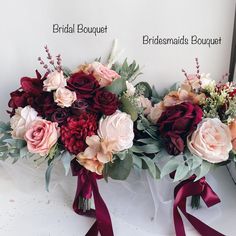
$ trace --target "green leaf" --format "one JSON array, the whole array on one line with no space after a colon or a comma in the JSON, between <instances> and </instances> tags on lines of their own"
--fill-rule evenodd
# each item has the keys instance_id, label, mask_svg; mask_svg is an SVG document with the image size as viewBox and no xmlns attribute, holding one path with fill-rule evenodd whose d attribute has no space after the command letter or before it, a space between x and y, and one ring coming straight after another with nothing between
<instances>
[{"instance_id":1,"label":"green leaf","mask_svg":"<svg viewBox=\"0 0 236 236\"><path fill-rule=\"evenodd\" d=\"M147 166L150 173L153 178L158 178L160 175L158 167L156 165L153 160L146 156L141 156L141 158L145 163ZM157 172L158 170L158 174Z\"/></svg>"},{"instance_id":2,"label":"green leaf","mask_svg":"<svg viewBox=\"0 0 236 236\"><path fill-rule=\"evenodd\" d=\"M148 144L155 144L156 142L156 140L154 140L151 138L145 138L141 139L136 140L141 143Z\"/></svg>"},{"instance_id":3,"label":"green leaf","mask_svg":"<svg viewBox=\"0 0 236 236\"><path fill-rule=\"evenodd\" d=\"M129 98L124 95L123 95L120 100L121 104L122 104L121 109L124 113L125 112L131 116L132 121L136 121L138 117L138 112L136 108L129 99Z\"/></svg>"},{"instance_id":4,"label":"green leaf","mask_svg":"<svg viewBox=\"0 0 236 236\"><path fill-rule=\"evenodd\" d=\"M140 169L142 169L142 161L141 157L138 156L133 154L132 157L133 155L133 165Z\"/></svg>"},{"instance_id":5,"label":"green leaf","mask_svg":"<svg viewBox=\"0 0 236 236\"><path fill-rule=\"evenodd\" d=\"M160 148L155 144L149 144L145 145L135 146L131 147L131 151L137 153L142 153L151 154L156 153L160 151Z\"/></svg>"},{"instance_id":6,"label":"green leaf","mask_svg":"<svg viewBox=\"0 0 236 236\"><path fill-rule=\"evenodd\" d=\"M196 169L195 174L197 176L195 180L196 181L207 175L207 174L211 169L214 165L206 161L203 161L201 165Z\"/></svg>"},{"instance_id":7,"label":"green leaf","mask_svg":"<svg viewBox=\"0 0 236 236\"><path fill-rule=\"evenodd\" d=\"M162 178L167 175L171 173L177 169L179 165L179 161L177 161L174 157L170 159L164 166L161 170L161 178Z\"/></svg>"},{"instance_id":8,"label":"green leaf","mask_svg":"<svg viewBox=\"0 0 236 236\"><path fill-rule=\"evenodd\" d=\"M117 96L120 95L127 90L126 82L125 79L121 78L117 78L119 79L114 80L111 85L110 85L104 88L106 89L106 90L111 92L117 95Z\"/></svg>"},{"instance_id":9,"label":"green leaf","mask_svg":"<svg viewBox=\"0 0 236 236\"><path fill-rule=\"evenodd\" d=\"M131 170L133 163L133 159L131 155L128 155L124 160L116 159L115 159L113 163L109 163L108 166L108 174L112 179L121 180L125 180L128 176Z\"/></svg>"},{"instance_id":10,"label":"green leaf","mask_svg":"<svg viewBox=\"0 0 236 236\"><path fill-rule=\"evenodd\" d=\"M189 166L187 166L185 162L182 162L177 168L176 172L175 173L174 182L184 179L188 174L190 170L189 171Z\"/></svg>"},{"instance_id":11,"label":"green leaf","mask_svg":"<svg viewBox=\"0 0 236 236\"><path fill-rule=\"evenodd\" d=\"M61 156L61 160L65 170L65 175L68 175L70 169L70 165L71 161L73 158L73 156L67 151L66 151L62 153Z\"/></svg>"},{"instance_id":12,"label":"green leaf","mask_svg":"<svg viewBox=\"0 0 236 236\"><path fill-rule=\"evenodd\" d=\"M124 150L124 151L119 152L115 154L120 160L124 160L127 156L128 154L129 156L129 154L128 150Z\"/></svg>"},{"instance_id":13,"label":"green leaf","mask_svg":"<svg viewBox=\"0 0 236 236\"><path fill-rule=\"evenodd\" d=\"M150 98L152 95L152 89L148 83L146 82L140 82L135 86L136 88L136 92L141 95L142 95L147 98Z\"/></svg>"},{"instance_id":14,"label":"green leaf","mask_svg":"<svg viewBox=\"0 0 236 236\"><path fill-rule=\"evenodd\" d=\"M47 169L45 175L46 189L49 193L49 186L51 177L51 173L54 165L52 164L54 163L50 163L50 164Z\"/></svg>"},{"instance_id":15,"label":"green leaf","mask_svg":"<svg viewBox=\"0 0 236 236\"><path fill-rule=\"evenodd\" d=\"M0 122L0 133L5 133L5 132L10 130L11 128L10 127L10 123L8 122L9 123L5 123L1 121Z\"/></svg>"}]
</instances>

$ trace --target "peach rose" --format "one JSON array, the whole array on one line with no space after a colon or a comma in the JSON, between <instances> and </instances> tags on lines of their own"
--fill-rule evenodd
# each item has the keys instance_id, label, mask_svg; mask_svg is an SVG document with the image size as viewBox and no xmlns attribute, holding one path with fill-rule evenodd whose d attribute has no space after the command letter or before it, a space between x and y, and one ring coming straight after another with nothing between
<instances>
[{"instance_id":1,"label":"peach rose","mask_svg":"<svg viewBox=\"0 0 236 236\"><path fill-rule=\"evenodd\" d=\"M156 124L158 120L161 116L162 112L165 111L165 107L163 102L160 102L156 104L152 107L151 107L149 115L147 116L148 120L152 122L154 124Z\"/></svg>"},{"instance_id":2,"label":"peach rose","mask_svg":"<svg viewBox=\"0 0 236 236\"><path fill-rule=\"evenodd\" d=\"M10 124L12 129L12 133L13 138L20 139L24 139L24 136L26 131L28 127L34 120L39 119L37 111L35 111L31 106L27 106L23 108L21 107L17 108L15 112L15 115L11 117L10 122Z\"/></svg>"},{"instance_id":3,"label":"peach rose","mask_svg":"<svg viewBox=\"0 0 236 236\"><path fill-rule=\"evenodd\" d=\"M59 106L63 108L66 107L70 107L77 98L76 99L76 94L75 92L71 91L68 89L60 87L61 88L58 88L54 94L54 100L57 104Z\"/></svg>"},{"instance_id":4,"label":"peach rose","mask_svg":"<svg viewBox=\"0 0 236 236\"><path fill-rule=\"evenodd\" d=\"M116 111L115 113L109 116L100 119L99 124L98 134L101 139L107 141L111 143L114 142L112 148L113 146L113 151L118 152L131 148L133 145L134 134L133 127L133 122L129 114L120 111Z\"/></svg>"},{"instance_id":5,"label":"peach rose","mask_svg":"<svg viewBox=\"0 0 236 236\"><path fill-rule=\"evenodd\" d=\"M229 124L229 127L231 135L232 141L231 139L232 143L233 149L234 150L236 151L236 120L235 120Z\"/></svg>"},{"instance_id":6,"label":"peach rose","mask_svg":"<svg viewBox=\"0 0 236 236\"><path fill-rule=\"evenodd\" d=\"M192 135L188 137L187 144L190 151L192 153L211 163L217 163L225 161L229 158L229 153L232 148L230 131L228 126L224 124L217 118L205 118L198 126L197 130L194 131Z\"/></svg>"},{"instance_id":7,"label":"peach rose","mask_svg":"<svg viewBox=\"0 0 236 236\"><path fill-rule=\"evenodd\" d=\"M109 85L115 80L118 78L120 78L120 75L115 72L116 71L110 69L99 62L96 61L91 64L86 64L79 67L79 71L83 71L83 72L88 74L92 73L93 75L98 81L101 87L104 87Z\"/></svg>"},{"instance_id":8,"label":"peach rose","mask_svg":"<svg viewBox=\"0 0 236 236\"><path fill-rule=\"evenodd\" d=\"M179 89L179 91L173 91L166 95L163 100L165 108L166 107L177 105L184 102L189 102L193 104L199 104L200 100L204 98L205 98L205 96L202 92L202 94L196 94L192 92L190 92L184 89Z\"/></svg>"},{"instance_id":9,"label":"peach rose","mask_svg":"<svg viewBox=\"0 0 236 236\"><path fill-rule=\"evenodd\" d=\"M48 154L50 150L57 141L59 137L59 128L57 123L49 121L43 119L39 119L31 123L28 129L25 134L25 139L27 143L27 147L29 151L29 152L34 153L41 154L39 155L44 156Z\"/></svg>"},{"instance_id":10,"label":"peach rose","mask_svg":"<svg viewBox=\"0 0 236 236\"><path fill-rule=\"evenodd\" d=\"M66 79L64 78L63 71L59 72L58 71L54 71L52 72L47 75L47 79L46 80L45 79L43 83L44 87L44 90L50 92L50 91L58 89L60 87L65 87L66 85Z\"/></svg>"},{"instance_id":11,"label":"peach rose","mask_svg":"<svg viewBox=\"0 0 236 236\"><path fill-rule=\"evenodd\" d=\"M112 161L113 151L113 146L114 142L110 142L106 140L101 140L98 135L94 135L86 138L86 142L88 146L83 153L79 153L77 156L77 161L87 169L98 174L102 174L102 171L105 163Z\"/></svg>"}]
</instances>

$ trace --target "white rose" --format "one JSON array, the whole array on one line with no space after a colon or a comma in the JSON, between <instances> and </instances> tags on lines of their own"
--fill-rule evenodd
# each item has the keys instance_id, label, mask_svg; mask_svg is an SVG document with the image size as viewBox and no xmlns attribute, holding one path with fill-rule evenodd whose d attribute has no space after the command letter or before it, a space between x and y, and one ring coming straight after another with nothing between
<instances>
[{"instance_id":1,"label":"white rose","mask_svg":"<svg viewBox=\"0 0 236 236\"><path fill-rule=\"evenodd\" d=\"M210 78L210 74L209 73L207 74L201 74L200 83L201 81L201 86L204 90L206 87L210 87L214 88L215 86L215 80L213 80Z\"/></svg>"},{"instance_id":2,"label":"white rose","mask_svg":"<svg viewBox=\"0 0 236 236\"><path fill-rule=\"evenodd\" d=\"M58 89L60 87L65 87L66 85L66 79L64 78L63 71L59 72L58 71L54 71L52 72L47 75L47 79L46 80L45 79L43 83L44 87L44 90L50 92L50 91Z\"/></svg>"},{"instance_id":3,"label":"white rose","mask_svg":"<svg viewBox=\"0 0 236 236\"><path fill-rule=\"evenodd\" d=\"M218 118L205 118L198 126L198 128L194 131L192 135L188 137L187 144L190 151L192 153L211 163L217 163L225 161L229 158L229 153L232 148L231 139L231 135L229 127L221 122Z\"/></svg>"},{"instance_id":4,"label":"white rose","mask_svg":"<svg viewBox=\"0 0 236 236\"><path fill-rule=\"evenodd\" d=\"M134 96L136 90L134 86L132 85L133 84L127 81L126 82L127 91L126 92L128 96Z\"/></svg>"},{"instance_id":5,"label":"white rose","mask_svg":"<svg viewBox=\"0 0 236 236\"><path fill-rule=\"evenodd\" d=\"M129 114L120 111L116 111L113 115L105 117L100 119L99 124L98 134L102 140L106 140L110 142L114 142L113 147L113 151L117 152L125 150L131 148L133 145L134 134L133 129L133 122Z\"/></svg>"},{"instance_id":6,"label":"white rose","mask_svg":"<svg viewBox=\"0 0 236 236\"><path fill-rule=\"evenodd\" d=\"M10 124L12 129L12 134L13 138L22 139L24 139L24 136L29 126L32 122L33 121L38 119L41 117L37 117L37 113L38 114L32 107L28 106L24 107L25 108L20 107L16 109L15 114L10 120Z\"/></svg>"},{"instance_id":7,"label":"white rose","mask_svg":"<svg viewBox=\"0 0 236 236\"><path fill-rule=\"evenodd\" d=\"M54 100L57 104L59 106L63 108L64 107L70 107L75 100L76 102L76 93L65 88L58 88L54 94Z\"/></svg>"}]
</instances>

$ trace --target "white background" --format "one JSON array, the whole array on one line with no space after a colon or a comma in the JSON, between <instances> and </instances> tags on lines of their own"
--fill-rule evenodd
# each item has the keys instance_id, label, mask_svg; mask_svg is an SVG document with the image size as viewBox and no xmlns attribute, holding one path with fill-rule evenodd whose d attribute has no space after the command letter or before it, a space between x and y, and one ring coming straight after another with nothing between
<instances>
[{"instance_id":1,"label":"white background","mask_svg":"<svg viewBox=\"0 0 236 236\"><path fill-rule=\"evenodd\" d=\"M161 0L104 0L96 1L88 0L84 1L78 0L43 0L39 1L25 0L10 0L6 1L0 0L0 65L1 71L0 94L0 119L8 120L5 112L9 98L9 93L19 87L19 79L23 76L34 76L34 69L41 69L36 58L43 55L43 47L46 43L54 54L61 53L63 58L63 64L73 69L79 64L85 61L90 61L100 56L106 58L114 38L119 38L119 47L125 49L124 57L128 57L130 61L134 59L144 68L141 79L154 84L159 90L183 79L182 68L190 72L195 72L194 58L198 56L201 67L201 72L210 72L215 79L220 79L222 75L228 71L231 45L235 0ZM15 185L10 177L13 173L4 170L1 174L0 189L1 193L0 197L1 209L0 221L3 222L0 228L0 235L13 236L18 235L20 227L25 236L64 235L77 235L77 231L83 235L91 222L84 218L76 216L70 208L72 196L58 190L51 195L44 193L43 182L40 182L36 192L32 193L20 190L21 185ZM236 233L232 227L236 212L234 201L235 195L234 187L226 171L222 170L216 178L223 186L226 193L221 195L225 211L220 219L216 220L212 225L228 235L232 235ZM222 37L222 45L212 47L187 45L172 46L142 45L142 38L143 34L165 37L189 36L196 34L200 37ZM82 23L88 26L108 26L108 34L101 35L59 34L52 34L52 27L54 23L63 24L77 24ZM150 235L142 230L142 226L138 227L129 225L117 218L113 218L116 235L121 236L131 235L133 231L138 235ZM23 187L26 179L22 179ZM51 204L47 204L49 198Z\"/></svg>"}]
</instances>

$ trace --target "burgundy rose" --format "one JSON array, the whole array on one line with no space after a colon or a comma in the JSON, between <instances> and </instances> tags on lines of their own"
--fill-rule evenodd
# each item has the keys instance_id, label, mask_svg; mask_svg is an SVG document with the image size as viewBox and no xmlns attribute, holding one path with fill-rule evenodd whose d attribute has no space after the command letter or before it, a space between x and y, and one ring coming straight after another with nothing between
<instances>
[{"instance_id":1,"label":"burgundy rose","mask_svg":"<svg viewBox=\"0 0 236 236\"><path fill-rule=\"evenodd\" d=\"M78 99L72 104L71 109L72 114L76 115L80 115L82 113L87 112L87 107L88 109L89 105L88 101L87 101L83 99Z\"/></svg>"},{"instance_id":2,"label":"burgundy rose","mask_svg":"<svg viewBox=\"0 0 236 236\"><path fill-rule=\"evenodd\" d=\"M43 93L36 97L32 97L28 98L28 104L31 106L38 112L39 116L41 116L44 118L49 119L54 112L55 112L58 107L54 101L53 94L54 93L44 92Z\"/></svg>"},{"instance_id":3,"label":"burgundy rose","mask_svg":"<svg viewBox=\"0 0 236 236\"><path fill-rule=\"evenodd\" d=\"M191 103L182 103L175 106L167 107L157 122L157 125L160 135L164 138L165 142L166 148L169 154L173 155L177 155L183 152L186 143L186 139L188 135L192 133L197 127L198 123L202 120L203 113L200 107Z\"/></svg>"},{"instance_id":4,"label":"burgundy rose","mask_svg":"<svg viewBox=\"0 0 236 236\"><path fill-rule=\"evenodd\" d=\"M71 76L67 81L67 88L68 88L73 91L75 91L77 95L77 98L91 98L96 90L100 87L98 81L90 74L86 74L82 72L79 72L72 75Z\"/></svg>"},{"instance_id":5,"label":"burgundy rose","mask_svg":"<svg viewBox=\"0 0 236 236\"><path fill-rule=\"evenodd\" d=\"M27 101L28 95L23 91L17 90L15 91L11 93L10 92L10 97L11 97L8 103L8 105L10 108L17 109L19 107L24 107L28 105Z\"/></svg>"},{"instance_id":6,"label":"burgundy rose","mask_svg":"<svg viewBox=\"0 0 236 236\"><path fill-rule=\"evenodd\" d=\"M61 125L66 121L70 114L69 109L65 108L57 108L53 113L51 116L51 121L56 122L60 125Z\"/></svg>"},{"instance_id":7,"label":"burgundy rose","mask_svg":"<svg viewBox=\"0 0 236 236\"><path fill-rule=\"evenodd\" d=\"M88 113L83 113L78 116L73 116L68 118L66 124L61 126L61 140L65 147L69 152L73 154L77 154L84 151L86 147L86 145L85 140L87 136L91 136L95 134L96 134L97 128L97 118L96 114Z\"/></svg>"},{"instance_id":8,"label":"burgundy rose","mask_svg":"<svg viewBox=\"0 0 236 236\"><path fill-rule=\"evenodd\" d=\"M97 90L95 94L93 108L95 111L99 111L101 112L105 115L112 115L117 109L119 105L119 101L116 95L108 91L102 90Z\"/></svg>"},{"instance_id":9,"label":"burgundy rose","mask_svg":"<svg viewBox=\"0 0 236 236\"><path fill-rule=\"evenodd\" d=\"M21 77L21 87L26 93L31 94L35 96L39 95L43 90L43 80L36 78L23 77L22 79Z\"/></svg>"}]
</instances>

